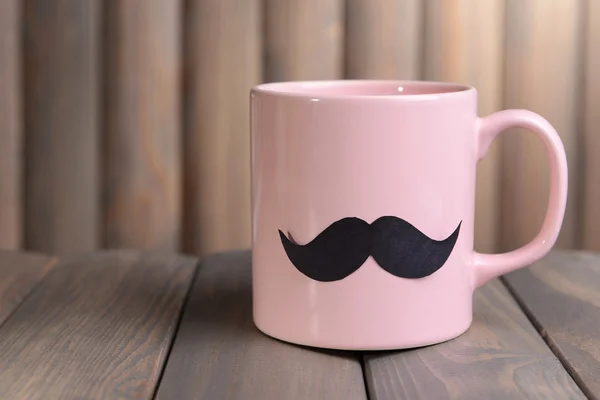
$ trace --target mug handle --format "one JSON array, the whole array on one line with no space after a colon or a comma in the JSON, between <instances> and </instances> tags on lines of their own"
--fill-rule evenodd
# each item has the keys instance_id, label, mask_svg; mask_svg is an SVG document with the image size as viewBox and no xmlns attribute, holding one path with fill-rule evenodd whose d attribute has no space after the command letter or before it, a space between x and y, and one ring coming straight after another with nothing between
<instances>
[{"instance_id":1,"label":"mug handle","mask_svg":"<svg viewBox=\"0 0 600 400\"><path fill-rule=\"evenodd\" d=\"M545 256L550 250L557 240L563 220L566 206L568 187L568 171L566 155L562 141L556 131L547 120L535 113L525 110L503 110L482 118L478 118L477 136L478 160L485 156L493 139L499 134L509 128L519 127L527 129L535 133L544 142L550 165L550 190L549 201L544 221L540 231L534 239L524 246L512 251L501 254L485 254L474 252L473 258L474 274L474 288L478 287L496 277L531 264Z\"/></svg>"}]
</instances>

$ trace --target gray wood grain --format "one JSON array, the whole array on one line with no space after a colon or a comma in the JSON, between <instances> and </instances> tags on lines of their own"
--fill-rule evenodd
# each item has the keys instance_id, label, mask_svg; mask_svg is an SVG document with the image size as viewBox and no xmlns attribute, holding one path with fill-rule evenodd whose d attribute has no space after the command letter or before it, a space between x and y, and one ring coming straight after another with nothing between
<instances>
[{"instance_id":1,"label":"gray wood grain","mask_svg":"<svg viewBox=\"0 0 600 400\"><path fill-rule=\"evenodd\" d=\"M201 265L187 304L173 348L158 391L158 398L162 400L179 399L242 399L246 400L295 399L306 399L349 400L366 398L361 366L355 354L315 350L285 343L268 337L257 330L252 320L251 277L250 252L238 252L212 256Z\"/></svg>"},{"instance_id":2,"label":"gray wood grain","mask_svg":"<svg viewBox=\"0 0 600 400\"><path fill-rule=\"evenodd\" d=\"M71 258L60 263L49 272L36 289L6 321L0 328L0 399L148 399L152 396L168 352L185 297L189 289L196 264L195 260L185 257L124 251L95 253Z\"/></svg>"},{"instance_id":3,"label":"gray wood grain","mask_svg":"<svg viewBox=\"0 0 600 400\"><path fill-rule=\"evenodd\" d=\"M600 157L598 157L600 146L600 136L597 131L600 124L600 65L600 1L589 1L583 4L585 17L585 36L583 40L585 47L584 66L583 70L584 76L585 88L580 99L582 110L578 113L583 123L580 126L580 136L577 144L581 150L581 156L577 161L580 169L577 175L578 181L573 184L579 186L581 194L581 209L577 211L581 219L578 223L579 246L589 250L600 251L600 231L599 227L600 215L600 184Z\"/></svg>"},{"instance_id":4,"label":"gray wood grain","mask_svg":"<svg viewBox=\"0 0 600 400\"><path fill-rule=\"evenodd\" d=\"M538 1L506 0L504 23L506 27L503 43L504 54L501 60L503 68L502 93L502 109L527 109L544 116L559 134L567 156L569 187L565 215L556 245L557 248L575 248L580 230L579 217L581 200L579 187L585 187L581 178L587 171L580 167L580 160L584 159L581 122L584 100L582 95L590 89L589 82L582 77L583 68L584 18L586 1ZM501 187L498 194L500 209L498 223L501 251L512 250L524 245L536 236L545 217L551 181L545 146L537 136L522 128L508 129L501 137ZM478 57L486 57L481 52Z\"/></svg>"},{"instance_id":5,"label":"gray wood grain","mask_svg":"<svg viewBox=\"0 0 600 400\"><path fill-rule=\"evenodd\" d=\"M183 210L184 248L186 252L202 255L230 249L238 249L251 247L250 178L249 90L252 86L260 82L262 75L261 22L262 0L187 0L184 9L184 124L183 147L184 205Z\"/></svg>"},{"instance_id":6,"label":"gray wood grain","mask_svg":"<svg viewBox=\"0 0 600 400\"><path fill-rule=\"evenodd\" d=\"M23 2L24 30L24 69L25 187L25 243L27 249L51 253L64 254L93 250L98 246L98 216L99 206L98 175L98 161L100 98L99 70L100 0L27 0Z\"/></svg>"},{"instance_id":7,"label":"gray wood grain","mask_svg":"<svg viewBox=\"0 0 600 400\"><path fill-rule=\"evenodd\" d=\"M21 170L22 154L21 150L23 141L21 103L21 45L20 34L21 0L1 0L0 5L0 222L0 249L16 249L21 247Z\"/></svg>"},{"instance_id":8,"label":"gray wood grain","mask_svg":"<svg viewBox=\"0 0 600 400\"><path fill-rule=\"evenodd\" d=\"M105 128L103 186L103 207L104 245L109 248L125 248L175 250L179 249L181 212L180 97L180 59L181 1L147 0L106 0L105 5L104 31L105 79Z\"/></svg>"},{"instance_id":9,"label":"gray wood grain","mask_svg":"<svg viewBox=\"0 0 600 400\"><path fill-rule=\"evenodd\" d=\"M459 399L463 400L474 399L584 399L585 397L520 309L506 289L497 279L476 290L474 297L474 320L470 329L460 337L438 345L397 352L367 354L365 358L367 383L371 399Z\"/></svg>"},{"instance_id":10,"label":"gray wood grain","mask_svg":"<svg viewBox=\"0 0 600 400\"><path fill-rule=\"evenodd\" d=\"M10 315L41 280L57 261L55 258L39 255L9 251L0 251L0 326Z\"/></svg>"},{"instance_id":11,"label":"gray wood grain","mask_svg":"<svg viewBox=\"0 0 600 400\"><path fill-rule=\"evenodd\" d=\"M543 260L526 269L509 274L505 277L505 281L529 316L555 353L559 356L578 384L590 399L600 399L600 255L594 253L554 251Z\"/></svg>"},{"instance_id":12,"label":"gray wood grain","mask_svg":"<svg viewBox=\"0 0 600 400\"><path fill-rule=\"evenodd\" d=\"M346 0L344 41L345 47L345 77L353 79L418 79L421 74L421 67L424 31L423 4L422 0Z\"/></svg>"},{"instance_id":13,"label":"gray wood grain","mask_svg":"<svg viewBox=\"0 0 600 400\"><path fill-rule=\"evenodd\" d=\"M343 43L344 35L344 0L306 0L302 1L288 0L264 0L264 71L266 81L273 81L331 79L338 79L343 76L344 62L343 58L344 47Z\"/></svg>"}]
</instances>

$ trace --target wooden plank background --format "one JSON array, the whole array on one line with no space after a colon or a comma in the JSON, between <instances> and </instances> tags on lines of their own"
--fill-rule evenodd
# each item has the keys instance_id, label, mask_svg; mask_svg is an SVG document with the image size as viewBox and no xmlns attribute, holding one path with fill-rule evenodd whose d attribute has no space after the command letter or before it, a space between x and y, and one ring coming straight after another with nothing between
<instances>
[{"instance_id":1,"label":"wooden plank background","mask_svg":"<svg viewBox=\"0 0 600 400\"><path fill-rule=\"evenodd\" d=\"M51 5L45 0L28 0L23 2L24 44L23 48L25 155L25 199L25 243L28 249L45 252L68 253L91 250L98 246L98 215L99 193L98 187L99 113L100 89L98 77L100 70L99 44L100 22L100 0L64 0Z\"/></svg>"},{"instance_id":2,"label":"wooden plank background","mask_svg":"<svg viewBox=\"0 0 600 400\"><path fill-rule=\"evenodd\" d=\"M158 382L176 330L176 323L182 310L196 267L196 258L135 251L108 251L73 256L61 259L54 269L47 259L20 254L10 254L0 266L7 274L15 267L21 267L24 277L13 282L22 296L31 291L24 299L16 299L20 304L0 326L0 399L150 399ZM40 281L34 290L30 290L34 281Z\"/></svg>"},{"instance_id":3,"label":"wooden plank background","mask_svg":"<svg viewBox=\"0 0 600 400\"><path fill-rule=\"evenodd\" d=\"M546 342L554 354L562 360L562 364L588 398L592 400L600 400L600 380L598 380L598 370L600 366L600 347L595 343L600 325L600 293L597 288L600 275L600 264L597 254L584 251L554 251L552 254L528 268L513 272L504 277L504 281L539 332L543 334Z\"/></svg>"},{"instance_id":4,"label":"wooden plank background","mask_svg":"<svg viewBox=\"0 0 600 400\"><path fill-rule=\"evenodd\" d=\"M597 108L600 102L598 3L585 0L373 0L223 0L133 1L66 0L7 0L0 4L0 190L0 247L31 249L60 254L105 247L159 248L199 254L250 246L248 89L261 81L350 78L443 80L474 84L480 91L480 116L505 108L524 107L540 113L556 126L567 148L570 173L568 210L558 247L600 250L600 193L596 183L600 176ZM540 227L548 195L548 168L542 145L533 135L515 129L496 142L478 166L476 212L476 249L487 252L512 249L531 239Z\"/></svg>"},{"instance_id":5,"label":"wooden plank background","mask_svg":"<svg viewBox=\"0 0 600 400\"><path fill-rule=\"evenodd\" d=\"M20 167L22 159L22 130L21 107L21 58L20 33L21 2L17 0L5 0L0 3L0 163L0 222L0 248L12 249L21 247L21 213L22 209L21 184L22 177Z\"/></svg>"},{"instance_id":6,"label":"wooden plank background","mask_svg":"<svg viewBox=\"0 0 600 400\"><path fill-rule=\"evenodd\" d=\"M586 61L584 73L584 81L585 85L583 101L584 113L583 137L580 144L583 160L581 164L581 187L583 197L581 215L582 219L583 247L589 249L600 250L600 158L598 153L600 149L600 42L600 1L588 1L586 30L585 57Z\"/></svg>"},{"instance_id":7,"label":"wooden plank background","mask_svg":"<svg viewBox=\"0 0 600 400\"><path fill-rule=\"evenodd\" d=\"M180 232L181 185L180 114L180 1L146 0L130 1L110 0L106 4L104 47L106 60L104 77L106 101L104 111L104 174L103 199L104 245L111 248L118 247L153 248L173 250L178 247Z\"/></svg>"},{"instance_id":8,"label":"wooden plank background","mask_svg":"<svg viewBox=\"0 0 600 400\"><path fill-rule=\"evenodd\" d=\"M345 57L346 62L345 69L346 77L352 79L404 79L411 80L420 78L422 55L423 8L421 0L374 0L369 2L362 0L346 0Z\"/></svg>"},{"instance_id":9,"label":"wooden plank background","mask_svg":"<svg viewBox=\"0 0 600 400\"><path fill-rule=\"evenodd\" d=\"M507 0L506 15L506 29L505 87L504 108L526 108L543 115L555 127L564 143L569 165L569 197L563 227L556 246L569 249L575 246L578 233L576 209L578 204L578 124L581 108L582 92L578 82L582 59L581 48L582 0L558 0L550 2L542 0ZM506 251L528 243L536 235L540 228L545 214L549 189L549 178L546 153L541 141L534 135L518 128L505 135L502 165L501 204L502 226L502 247Z\"/></svg>"},{"instance_id":10,"label":"wooden plank background","mask_svg":"<svg viewBox=\"0 0 600 400\"><path fill-rule=\"evenodd\" d=\"M265 0L264 7L265 16L264 37L265 81L300 80L331 79L341 78L343 74L343 39L344 25L343 0L306 0L302 1L286 0Z\"/></svg>"},{"instance_id":11,"label":"wooden plank background","mask_svg":"<svg viewBox=\"0 0 600 400\"><path fill-rule=\"evenodd\" d=\"M186 3L185 17L184 88L185 103L184 108L184 230L185 250L195 254L232 248L248 247L250 242L250 150L248 92L250 88L262 80L261 33L261 4L259 0L191 0Z\"/></svg>"}]
</instances>

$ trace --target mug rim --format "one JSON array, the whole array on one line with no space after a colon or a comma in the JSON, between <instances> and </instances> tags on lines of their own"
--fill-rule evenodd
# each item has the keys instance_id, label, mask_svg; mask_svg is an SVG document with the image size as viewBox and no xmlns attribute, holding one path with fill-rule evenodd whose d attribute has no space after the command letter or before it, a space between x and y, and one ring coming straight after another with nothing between
<instances>
[{"instance_id":1,"label":"mug rim","mask_svg":"<svg viewBox=\"0 0 600 400\"><path fill-rule=\"evenodd\" d=\"M331 80L304 80L271 82L258 84L251 88L251 95L260 94L284 97L318 99L324 98L331 99L393 99L397 101L423 99L435 99L443 97L454 97L477 91L473 86L466 84L428 80L394 80L372 79L333 79Z\"/></svg>"}]
</instances>

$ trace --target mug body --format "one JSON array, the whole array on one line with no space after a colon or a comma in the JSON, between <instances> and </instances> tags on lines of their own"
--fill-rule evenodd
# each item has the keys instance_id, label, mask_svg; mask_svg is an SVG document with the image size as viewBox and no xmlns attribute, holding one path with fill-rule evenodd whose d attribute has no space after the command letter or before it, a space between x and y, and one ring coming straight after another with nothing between
<instances>
[{"instance_id":1,"label":"mug body","mask_svg":"<svg viewBox=\"0 0 600 400\"><path fill-rule=\"evenodd\" d=\"M374 81L348 81L270 83L256 86L251 93L252 187L252 238L253 314L255 326L267 335L296 344L335 349L375 350L408 348L441 342L455 337L467 330L472 320L474 207L476 163L477 95L474 87L432 82Z\"/></svg>"}]
</instances>

